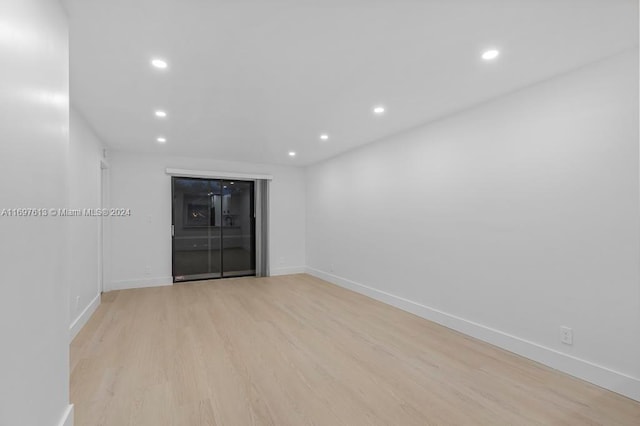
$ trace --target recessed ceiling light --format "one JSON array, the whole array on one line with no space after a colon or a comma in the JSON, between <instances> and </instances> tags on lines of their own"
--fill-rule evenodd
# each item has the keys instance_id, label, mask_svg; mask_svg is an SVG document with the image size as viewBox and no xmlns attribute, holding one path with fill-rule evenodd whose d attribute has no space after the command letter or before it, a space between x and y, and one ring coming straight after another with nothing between
<instances>
[{"instance_id":1,"label":"recessed ceiling light","mask_svg":"<svg viewBox=\"0 0 640 426\"><path fill-rule=\"evenodd\" d=\"M161 143L165 143L166 142L166 138L162 137L158 137L157 140L157 142Z\"/></svg>"},{"instance_id":2,"label":"recessed ceiling light","mask_svg":"<svg viewBox=\"0 0 640 426\"><path fill-rule=\"evenodd\" d=\"M161 69L165 69L168 67L168 63L165 60L161 59L153 59L151 62L152 65L157 68Z\"/></svg>"},{"instance_id":3,"label":"recessed ceiling light","mask_svg":"<svg viewBox=\"0 0 640 426\"><path fill-rule=\"evenodd\" d=\"M235 185L234 184L233 180L232 182L230 182L231 185Z\"/></svg>"},{"instance_id":4,"label":"recessed ceiling light","mask_svg":"<svg viewBox=\"0 0 640 426\"><path fill-rule=\"evenodd\" d=\"M373 112L377 115L381 115L384 114L385 110L386 109L382 106L377 106L373 108Z\"/></svg>"},{"instance_id":5,"label":"recessed ceiling light","mask_svg":"<svg viewBox=\"0 0 640 426\"><path fill-rule=\"evenodd\" d=\"M321 134L320 137L321 140L325 140L325 141L329 139L329 135L327 134Z\"/></svg>"},{"instance_id":6,"label":"recessed ceiling light","mask_svg":"<svg viewBox=\"0 0 640 426\"><path fill-rule=\"evenodd\" d=\"M291 157L295 157L296 155L296 153L292 151L291 151L287 154Z\"/></svg>"},{"instance_id":7,"label":"recessed ceiling light","mask_svg":"<svg viewBox=\"0 0 640 426\"><path fill-rule=\"evenodd\" d=\"M491 49L484 52L483 51L482 57L485 61L489 61L497 58L500 54L501 53L497 50L495 49Z\"/></svg>"},{"instance_id":8,"label":"recessed ceiling light","mask_svg":"<svg viewBox=\"0 0 640 426\"><path fill-rule=\"evenodd\" d=\"M156 112L155 110L155 114L158 118L159 117L163 118L167 116L167 114L166 112L161 110L157 110Z\"/></svg>"}]
</instances>

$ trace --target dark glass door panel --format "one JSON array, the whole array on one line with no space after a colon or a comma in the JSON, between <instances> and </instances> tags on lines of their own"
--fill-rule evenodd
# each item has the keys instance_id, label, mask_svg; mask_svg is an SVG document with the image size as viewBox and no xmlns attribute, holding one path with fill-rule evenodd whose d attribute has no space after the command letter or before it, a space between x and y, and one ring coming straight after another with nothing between
<instances>
[{"instance_id":1,"label":"dark glass door panel","mask_svg":"<svg viewBox=\"0 0 640 426\"><path fill-rule=\"evenodd\" d=\"M173 274L174 282L236 276L255 275L255 232L254 209L254 183L249 181L226 181L211 179L172 177L173 211L172 215L173 237Z\"/></svg>"},{"instance_id":2,"label":"dark glass door panel","mask_svg":"<svg viewBox=\"0 0 640 426\"><path fill-rule=\"evenodd\" d=\"M221 277L221 212L220 208L222 196L220 182L215 180L173 177L173 275L175 281L179 281L208 278Z\"/></svg>"},{"instance_id":3,"label":"dark glass door panel","mask_svg":"<svg viewBox=\"0 0 640 426\"><path fill-rule=\"evenodd\" d=\"M254 182L242 181L223 180L222 215L222 243L223 253L222 257L223 267L223 276L227 277L238 276L255 275L255 239L254 196Z\"/></svg>"}]
</instances>

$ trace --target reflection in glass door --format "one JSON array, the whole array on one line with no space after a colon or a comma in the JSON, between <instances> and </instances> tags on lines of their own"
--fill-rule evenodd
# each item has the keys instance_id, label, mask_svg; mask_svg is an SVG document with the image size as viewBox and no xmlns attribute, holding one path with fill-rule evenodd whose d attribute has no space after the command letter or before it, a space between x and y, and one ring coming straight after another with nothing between
<instances>
[{"instance_id":1,"label":"reflection in glass door","mask_svg":"<svg viewBox=\"0 0 640 426\"><path fill-rule=\"evenodd\" d=\"M173 251L173 272L174 282L225 277L255 275L255 229L254 182L210 179L172 177L173 210L172 219Z\"/></svg>"},{"instance_id":2,"label":"reflection in glass door","mask_svg":"<svg viewBox=\"0 0 640 426\"><path fill-rule=\"evenodd\" d=\"M254 182L223 180L222 185L223 190L222 203L222 269L224 277L255 275L255 231L254 208Z\"/></svg>"}]
</instances>

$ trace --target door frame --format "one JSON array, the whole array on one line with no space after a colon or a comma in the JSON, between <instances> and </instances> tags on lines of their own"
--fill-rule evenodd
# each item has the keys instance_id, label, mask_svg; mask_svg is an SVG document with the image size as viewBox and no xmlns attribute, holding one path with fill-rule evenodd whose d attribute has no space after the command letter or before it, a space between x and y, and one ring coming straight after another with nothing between
<instances>
[{"instance_id":1,"label":"door frame","mask_svg":"<svg viewBox=\"0 0 640 426\"><path fill-rule=\"evenodd\" d=\"M174 284L193 281L232 278L252 276L256 276L257 272L256 265L256 241L257 237L256 216L256 191L257 179L253 178L247 178L245 174L236 174L222 173L227 175L223 177L215 176L197 176L191 175L187 176L170 173L168 168L166 173L170 174L171 197L170 201L171 209L171 262L172 280ZM214 273L193 274L188 276L190 278L177 280L175 270L175 205L174 201L175 197L175 179L198 179L212 181L218 181L220 184L221 196L223 197L224 182L229 182L233 181L251 183L250 204L250 210L249 215L251 238L250 244L252 248L250 255L254 267L253 274L238 274L225 276L224 269L224 219L221 220L220 233L220 271L219 276L210 276ZM220 217L224 217L221 210ZM221 206L223 201L221 197Z\"/></svg>"},{"instance_id":2,"label":"door frame","mask_svg":"<svg viewBox=\"0 0 640 426\"><path fill-rule=\"evenodd\" d=\"M98 232L99 238L99 255L98 264L99 270L98 274L99 284L99 293L107 292L106 285L108 282L109 260L109 224L109 215L101 215L99 221L99 228ZM104 159L100 159L100 207L102 211L109 208L109 163Z\"/></svg>"}]
</instances>

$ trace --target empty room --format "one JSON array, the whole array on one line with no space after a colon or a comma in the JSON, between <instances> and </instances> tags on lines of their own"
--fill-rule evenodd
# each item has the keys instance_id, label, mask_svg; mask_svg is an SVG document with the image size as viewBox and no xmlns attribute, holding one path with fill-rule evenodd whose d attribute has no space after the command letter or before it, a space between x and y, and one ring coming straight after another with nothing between
<instances>
[{"instance_id":1,"label":"empty room","mask_svg":"<svg viewBox=\"0 0 640 426\"><path fill-rule=\"evenodd\" d=\"M640 425L640 145L639 1L623 0L0 0L0 339L0 426L489 425Z\"/></svg>"}]
</instances>

